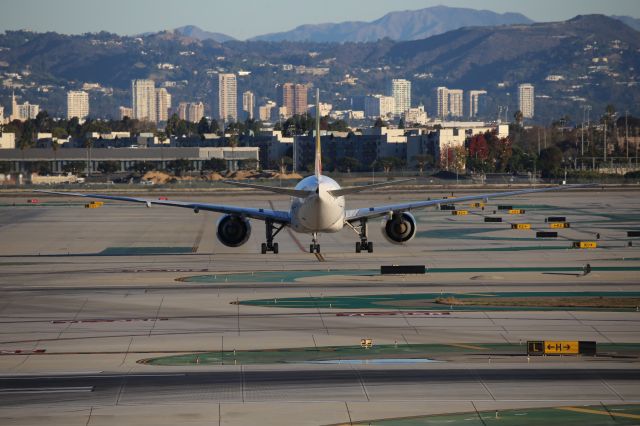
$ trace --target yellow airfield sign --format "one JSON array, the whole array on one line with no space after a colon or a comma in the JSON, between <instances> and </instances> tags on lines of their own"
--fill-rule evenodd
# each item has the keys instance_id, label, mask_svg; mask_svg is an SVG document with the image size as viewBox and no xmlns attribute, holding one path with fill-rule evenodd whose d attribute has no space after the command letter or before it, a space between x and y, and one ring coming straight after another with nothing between
<instances>
[{"instance_id":1,"label":"yellow airfield sign","mask_svg":"<svg viewBox=\"0 0 640 426\"><path fill-rule=\"evenodd\" d=\"M554 354L558 355L567 354L579 354L579 341L544 341L544 354Z\"/></svg>"}]
</instances>

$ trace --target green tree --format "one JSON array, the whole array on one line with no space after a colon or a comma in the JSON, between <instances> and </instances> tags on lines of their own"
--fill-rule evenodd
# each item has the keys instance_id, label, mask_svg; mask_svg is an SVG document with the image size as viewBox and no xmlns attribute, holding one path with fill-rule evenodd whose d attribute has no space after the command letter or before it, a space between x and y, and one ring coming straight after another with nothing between
<instances>
[{"instance_id":1,"label":"green tree","mask_svg":"<svg viewBox=\"0 0 640 426\"><path fill-rule=\"evenodd\" d=\"M401 167L404 165L404 161L399 158L395 157L383 157L376 160L377 166L383 169L386 174L390 173L392 169Z\"/></svg>"},{"instance_id":2,"label":"green tree","mask_svg":"<svg viewBox=\"0 0 640 426\"><path fill-rule=\"evenodd\" d=\"M52 134L53 138L60 139L66 139L69 135L67 131L64 127L57 126L52 129Z\"/></svg>"},{"instance_id":3,"label":"green tree","mask_svg":"<svg viewBox=\"0 0 640 426\"><path fill-rule=\"evenodd\" d=\"M524 116L521 110L517 110L514 114L514 119L515 121L519 127L522 127Z\"/></svg>"},{"instance_id":4,"label":"green tree","mask_svg":"<svg viewBox=\"0 0 640 426\"><path fill-rule=\"evenodd\" d=\"M206 117L202 117L200 121L198 122L197 127L197 131L199 135L203 138L205 133L209 133L210 131L211 126Z\"/></svg>"},{"instance_id":5,"label":"green tree","mask_svg":"<svg viewBox=\"0 0 640 426\"><path fill-rule=\"evenodd\" d=\"M328 126L328 130L333 131L345 132L349 130L347 123L343 120L340 119L332 122L329 122Z\"/></svg>"},{"instance_id":6,"label":"green tree","mask_svg":"<svg viewBox=\"0 0 640 426\"><path fill-rule=\"evenodd\" d=\"M426 166L433 167L435 164L435 160L432 154L418 154L413 157L413 159L418 167L420 174L422 174Z\"/></svg>"},{"instance_id":7,"label":"green tree","mask_svg":"<svg viewBox=\"0 0 640 426\"><path fill-rule=\"evenodd\" d=\"M561 167L563 158L561 150L555 146L551 146L542 150L540 154L538 167L541 171L543 177L551 177L556 176Z\"/></svg>"},{"instance_id":8,"label":"green tree","mask_svg":"<svg viewBox=\"0 0 640 426\"><path fill-rule=\"evenodd\" d=\"M292 166L293 162L292 158L288 156L284 156L280 158L280 164L279 162L280 172L282 174L286 174L287 172L288 166Z\"/></svg>"},{"instance_id":9,"label":"green tree","mask_svg":"<svg viewBox=\"0 0 640 426\"><path fill-rule=\"evenodd\" d=\"M387 123L380 117L379 117L375 120L374 127L376 128L387 127Z\"/></svg>"},{"instance_id":10,"label":"green tree","mask_svg":"<svg viewBox=\"0 0 640 426\"><path fill-rule=\"evenodd\" d=\"M359 170L361 167L361 162L357 159L353 157L345 156L347 157L341 157L337 162L337 167L340 172L344 172L348 173Z\"/></svg>"}]
</instances>

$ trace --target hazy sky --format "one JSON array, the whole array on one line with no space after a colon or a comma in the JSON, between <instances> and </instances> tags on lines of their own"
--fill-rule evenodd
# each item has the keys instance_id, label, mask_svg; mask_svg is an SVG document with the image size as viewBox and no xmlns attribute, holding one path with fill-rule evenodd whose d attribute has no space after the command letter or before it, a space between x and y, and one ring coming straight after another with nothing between
<instances>
[{"instance_id":1,"label":"hazy sky","mask_svg":"<svg viewBox=\"0 0 640 426\"><path fill-rule=\"evenodd\" d=\"M519 12L536 21L551 21L564 20L580 14L599 13L610 15L627 15L640 18L640 0L634 0L448 0L317 0L312 2L307 0L151 0L0 0L0 31L16 29L29 29L40 32L53 31L72 34L104 30L121 34L134 34L170 29L189 24L196 25L206 30L224 33L240 39L270 32L286 31L302 24L357 20L370 21L378 18L388 12L398 10L413 10L441 4L449 6L491 10L497 12Z\"/></svg>"}]
</instances>

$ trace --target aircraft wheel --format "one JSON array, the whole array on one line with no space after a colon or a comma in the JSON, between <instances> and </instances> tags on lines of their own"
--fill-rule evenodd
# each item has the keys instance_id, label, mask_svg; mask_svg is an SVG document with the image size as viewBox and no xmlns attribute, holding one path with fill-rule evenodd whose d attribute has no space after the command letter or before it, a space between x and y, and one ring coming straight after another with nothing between
<instances>
[{"instance_id":1,"label":"aircraft wheel","mask_svg":"<svg viewBox=\"0 0 640 426\"><path fill-rule=\"evenodd\" d=\"M279 247L278 243L274 243L273 246L273 252L274 254L278 254L279 252Z\"/></svg>"},{"instance_id":2,"label":"aircraft wheel","mask_svg":"<svg viewBox=\"0 0 640 426\"><path fill-rule=\"evenodd\" d=\"M357 253L361 253L361 244L360 242L356 242L355 251Z\"/></svg>"},{"instance_id":3,"label":"aircraft wheel","mask_svg":"<svg viewBox=\"0 0 640 426\"><path fill-rule=\"evenodd\" d=\"M367 251L370 253L374 252L373 251L373 244L372 242L368 242L367 245Z\"/></svg>"},{"instance_id":4,"label":"aircraft wheel","mask_svg":"<svg viewBox=\"0 0 640 426\"><path fill-rule=\"evenodd\" d=\"M261 246L261 252L262 254L266 254L267 252L267 245L266 243L262 243Z\"/></svg>"}]
</instances>

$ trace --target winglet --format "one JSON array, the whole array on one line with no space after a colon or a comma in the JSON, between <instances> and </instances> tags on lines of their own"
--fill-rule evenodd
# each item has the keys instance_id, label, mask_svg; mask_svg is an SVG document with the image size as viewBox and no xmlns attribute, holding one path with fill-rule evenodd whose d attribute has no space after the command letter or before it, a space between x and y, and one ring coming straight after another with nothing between
<instances>
[{"instance_id":1,"label":"winglet","mask_svg":"<svg viewBox=\"0 0 640 426\"><path fill-rule=\"evenodd\" d=\"M316 127L315 131L316 135L316 142L315 165L315 175L318 180L322 172L321 144L320 133L320 119L319 96L319 87L316 90L316 105L315 109L316 113Z\"/></svg>"}]
</instances>

